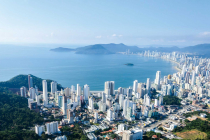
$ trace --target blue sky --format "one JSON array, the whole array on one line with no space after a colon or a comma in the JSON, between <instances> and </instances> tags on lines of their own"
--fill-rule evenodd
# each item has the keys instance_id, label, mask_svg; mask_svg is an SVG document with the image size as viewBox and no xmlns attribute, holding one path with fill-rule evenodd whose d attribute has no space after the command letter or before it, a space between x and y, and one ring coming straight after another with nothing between
<instances>
[{"instance_id":1,"label":"blue sky","mask_svg":"<svg viewBox=\"0 0 210 140\"><path fill-rule=\"evenodd\" d=\"M154 0L133 0L129 1L117 0L0 0L0 43L13 44L30 44L34 43L39 44L75 44L84 45L100 43L123 43L129 45L150 45L154 44L161 45L173 45L182 46L193 45L203 43L210 43L210 0Z\"/></svg>"}]
</instances>

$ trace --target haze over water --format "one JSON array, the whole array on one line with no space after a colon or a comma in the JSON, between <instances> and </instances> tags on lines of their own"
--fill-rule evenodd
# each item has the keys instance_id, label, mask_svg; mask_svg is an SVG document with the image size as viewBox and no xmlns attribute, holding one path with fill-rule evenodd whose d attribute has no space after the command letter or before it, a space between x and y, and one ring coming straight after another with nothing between
<instances>
[{"instance_id":1,"label":"haze over water","mask_svg":"<svg viewBox=\"0 0 210 140\"><path fill-rule=\"evenodd\" d=\"M56 81L64 87L69 87L72 85L80 84L82 86L87 83L90 87L90 90L104 90L104 81L115 81L115 90L119 87L127 87L132 86L134 80L138 80L140 82L146 82L146 78L151 78L152 82L155 79L156 71L161 71L161 77L176 72L174 68L174 64L164 60L138 56L136 55L122 55L118 54L106 55L84 55L74 54L73 52L59 53L49 51L51 48L20 48L16 49L12 47L8 47L3 49L0 53L0 81L4 81L8 80L17 75L22 74L32 74L43 79L51 79ZM126 63L133 63L135 66L129 66L123 65Z\"/></svg>"}]
</instances>

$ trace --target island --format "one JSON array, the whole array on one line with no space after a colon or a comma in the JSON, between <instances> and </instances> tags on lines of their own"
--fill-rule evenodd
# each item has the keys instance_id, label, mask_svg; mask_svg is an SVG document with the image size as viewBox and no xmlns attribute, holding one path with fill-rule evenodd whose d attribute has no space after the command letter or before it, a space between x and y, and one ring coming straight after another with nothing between
<instances>
[{"instance_id":1,"label":"island","mask_svg":"<svg viewBox=\"0 0 210 140\"><path fill-rule=\"evenodd\" d=\"M132 63L127 63L123 65L131 66L134 66L134 64Z\"/></svg>"}]
</instances>

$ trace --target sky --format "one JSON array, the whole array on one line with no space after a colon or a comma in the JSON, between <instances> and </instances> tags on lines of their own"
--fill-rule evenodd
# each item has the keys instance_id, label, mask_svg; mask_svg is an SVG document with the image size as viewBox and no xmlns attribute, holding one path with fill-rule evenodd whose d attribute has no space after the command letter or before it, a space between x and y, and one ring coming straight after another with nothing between
<instances>
[{"instance_id":1,"label":"sky","mask_svg":"<svg viewBox=\"0 0 210 140\"><path fill-rule=\"evenodd\" d=\"M0 0L0 44L60 44L83 45L106 43L123 43L129 45L135 45L139 46L144 45L167 45L186 46L204 43L210 43L210 1L208 0L158 0L86 0Z\"/></svg>"}]
</instances>

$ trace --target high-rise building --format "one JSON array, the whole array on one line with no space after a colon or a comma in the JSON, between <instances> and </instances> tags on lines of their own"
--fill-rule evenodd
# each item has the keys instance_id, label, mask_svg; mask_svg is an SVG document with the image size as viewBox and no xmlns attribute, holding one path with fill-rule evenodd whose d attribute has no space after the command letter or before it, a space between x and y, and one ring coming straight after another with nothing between
<instances>
[{"instance_id":1,"label":"high-rise building","mask_svg":"<svg viewBox=\"0 0 210 140\"><path fill-rule=\"evenodd\" d=\"M124 96L125 95L121 94L119 96L119 101L120 109L124 108L123 107Z\"/></svg>"},{"instance_id":2,"label":"high-rise building","mask_svg":"<svg viewBox=\"0 0 210 140\"><path fill-rule=\"evenodd\" d=\"M62 107L63 115L66 115L67 105L67 97L66 96L62 96L62 100L63 98L62 103Z\"/></svg>"},{"instance_id":3,"label":"high-rise building","mask_svg":"<svg viewBox=\"0 0 210 140\"><path fill-rule=\"evenodd\" d=\"M30 75L28 75L28 88L29 90L31 86L30 85Z\"/></svg>"},{"instance_id":4,"label":"high-rise building","mask_svg":"<svg viewBox=\"0 0 210 140\"><path fill-rule=\"evenodd\" d=\"M40 137L44 131L45 133L45 126L44 125L38 126L40 125L35 125L35 133L39 135Z\"/></svg>"},{"instance_id":5,"label":"high-rise building","mask_svg":"<svg viewBox=\"0 0 210 140\"><path fill-rule=\"evenodd\" d=\"M30 77L30 87L33 87L33 79L34 78Z\"/></svg>"},{"instance_id":6,"label":"high-rise building","mask_svg":"<svg viewBox=\"0 0 210 140\"><path fill-rule=\"evenodd\" d=\"M158 90L160 87L160 81L161 75L161 71L157 71L156 74L155 84L158 86Z\"/></svg>"},{"instance_id":7,"label":"high-rise building","mask_svg":"<svg viewBox=\"0 0 210 140\"><path fill-rule=\"evenodd\" d=\"M81 94L81 86L80 88L79 84L77 84L77 96L80 96Z\"/></svg>"},{"instance_id":8,"label":"high-rise building","mask_svg":"<svg viewBox=\"0 0 210 140\"><path fill-rule=\"evenodd\" d=\"M105 103L106 103L106 97L104 92L102 92L102 102Z\"/></svg>"},{"instance_id":9,"label":"high-rise building","mask_svg":"<svg viewBox=\"0 0 210 140\"><path fill-rule=\"evenodd\" d=\"M71 89L67 87L67 88L64 89L65 96L70 97L71 91Z\"/></svg>"},{"instance_id":10,"label":"high-rise building","mask_svg":"<svg viewBox=\"0 0 210 140\"><path fill-rule=\"evenodd\" d=\"M108 95L114 95L115 92L114 91L115 82L113 81L107 81L106 83L105 81L104 92Z\"/></svg>"},{"instance_id":11,"label":"high-rise building","mask_svg":"<svg viewBox=\"0 0 210 140\"><path fill-rule=\"evenodd\" d=\"M112 104L112 99L111 98L107 98L106 100L106 104L107 108L111 108Z\"/></svg>"},{"instance_id":12,"label":"high-rise building","mask_svg":"<svg viewBox=\"0 0 210 140\"><path fill-rule=\"evenodd\" d=\"M147 93L150 93L150 87L151 85L150 78L147 78L147 84L146 85Z\"/></svg>"},{"instance_id":13,"label":"high-rise building","mask_svg":"<svg viewBox=\"0 0 210 140\"><path fill-rule=\"evenodd\" d=\"M56 91L57 93L57 82L53 81L51 83L51 94L55 94Z\"/></svg>"},{"instance_id":14,"label":"high-rise building","mask_svg":"<svg viewBox=\"0 0 210 140\"><path fill-rule=\"evenodd\" d=\"M73 84L71 87L71 93L74 93L75 91L75 86Z\"/></svg>"},{"instance_id":15,"label":"high-rise building","mask_svg":"<svg viewBox=\"0 0 210 140\"><path fill-rule=\"evenodd\" d=\"M118 94L123 94L123 91L122 87L119 87L118 90Z\"/></svg>"},{"instance_id":16,"label":"high-rise building","mask_svg":"<svg viewBox=\"0 0 210 140\"><path fill-rule=\"evenodd\" d=\"M35 90L32 86L30 89L29 87L29 91L30 97L31 99L35 99Z\"/></svg>"},{"instance_id":17,"label":"high-rise building","mask_svg":"<svg viewBox=\"0 0 210 140\"><path fill-rule=\"evenodd\" d=\"M108 109L107 112L107 117L106 117L108 121L112 121L113 119L113 111L110 109Z\"/></svg>"},{"instance_id":18,"label":"high-rise building","mask_svg":"<svg viewBox=\"0 0 210 140\"><path fill-rule=\"evenodd\" d=\"M118 131L121 132L125 130L125 125L123 124L119 124L118 127Z\"/></svg>"},{"instance_id":19,"label":"high-rise building","mask_svg":"<svg viewBox=\"0 0 210 140\"><path fill-rule=\"evenodd\" d=\"M163 105L163 97L162 94L159 98L159 105Z\"/></svg>"},{"instance_id":20,"label":"high-rise building","mask_svg":"<svg viewBox=\"0 0 210 140\"><path fill-rule=\"evenodd\" d=\"M104 103L101 101L98 102L99 110L99 111L103 111L102 112L106 111L106 103Z\"/></svg>"},{"instance_id":21,"label":"high-rise building","mask_svg":"<svg viewBox=\"0 0 210 140\"><path fill-rule=\"evenodd\" d=\"M93 111L94 108L93 103L93 98L91 97L89 97L89 104L88 109L92 111Z\"/></svg>"},{"instance_id":22,"label":"high-rise building","mask_svg":"<svg viewBox=\"0 0 210 140\"><path fill-rule=\"evenodd\" d=\"M33 87L33 79L30 74L29 76L28 74L28 89L32 87Z\"/></svg>"},{"instance_id":23,"label":"high-rise building","mask_svg":"<svg viewBox=\"0 0 210 140\"><path fill-rule=\"evenodd\" d=\"M153 106L158 107L159 106L159 102L158 99L155 99L155 105Z\"/></svg>"},{"instance_id":24,"label":"high-rise building","mask_svg":"<svg viewBox=\"0 0 210 140\"><path fill-rule=\"evenodd\" d=\"M137 92L138 80L135 80L133 83L133 92L136 93Z\"/></svg>"},{"instance_id":25,"label":"high-rise building","mask_svg":"<svg viewBox=\"0 0 210 140\"><path fill-rule=\"evenodd\" d=\"M59 95L61 96L58 96L58 106L61 108L63 105L63 96Z\"/></svg>"},{"instance_id":26,"label":"high-rise building","mask_svg":"<svg viewBox=\"0 0 210 140\"><path fill-rule=\"evenodd\" d=\"M20 89L20 93L21 97L26 97L26 88L24 91L24 87L21 87Z\"/></svg>"},{"instance_id":27,"label":"high-rise building","mask_svg":"<svg viewBox=\"0 0 210 140\"><path fill-rule=\"evenodd\" d=\"M192 76L191 85L194 86L195 84L195 71L192 72Z\"/></svg>"},{"instance_id":28,"label":"high-rise building","mask_svg":"<svg viewBox=\"0 0 210 140\"><path fill-rule=\"evenodd\" d=\"M189 83L190 75L189 71L188 73L187 71L185 78L185 83Z\"/></svg>"},{"instance_id":29,"label":"high-rise building","mask_svg":"<svg viewBox=\"0 0 210 140\"><path fill-rule=\"evenodd\" d=\"M44 106L48 105L48 98L47 85L47 81L45 80L42 81L43 90L43 94Z\"/></svg>"},{"instance_id":30,"label":"high-rise building","mask_svg":"<svg viewBox=\"0 0 210 140\"><path fill-rule=\"evenodd\" d=\"M86 83L86 86L85 84L83 90L84 100L88 100L89 96L89 87Z\"/></svg>"},{"instance_id":31,"label":"high-rise building","mask_svg":"<svg viewBox=\"0 0 210 140\"><path fill-rule=\"evenodd\" d=\"M128 100L126 98L123 103L123 115L126 116L127 114L127 108Z\"/></svg>"},{"instance_id":32,"label":"high-rise building","mask_svg":"<svg viewBox=\"0 0 210 140\"><path fill-rule=\"evenodd\" d=\"M74 123L74 119L73 112L71 109L68 109L67 112L67 118L70 124Z\"/></svg>"},{"instance_id":33,"label":"high-rise building","mask_svg":"<svg viewBox=\"0 0 210 140\"><path fill-rule=\"evenodd\" d=\"M48 135L56 133L58 133L58 122L56 121L52 122L46 124L47 132Z\"/></svg>"},{"instance_id":34,"label":"high-rise building","mask_svg":"<svg viewBox=\"0 0 210 140\"><path fill-rule=\"evenodd\" d=\"M132 96L132 88L129 87L127 90L127 98L133 97Z\"/></svg>"},{"instance_id":35,"label":"high-rise building","mask_svg":"<svg viewBox=\"0 0 210 140\"><path fill-rule=\"evenodd\" d=\"M163 96L167 95L167 87L168 89L167 85L162 85L161 88L161 93Z\"/></svg>"},{"instance_id":36,"label":"high-rise building","mask_svg":"<svg viewBox=\"0 0 210 140\"><path fill-rule=\"evenodd\" d=\"M95 112L94 114L94 118L97 119L98 119L98 112Z\"/></svg>"}]
</instances>

